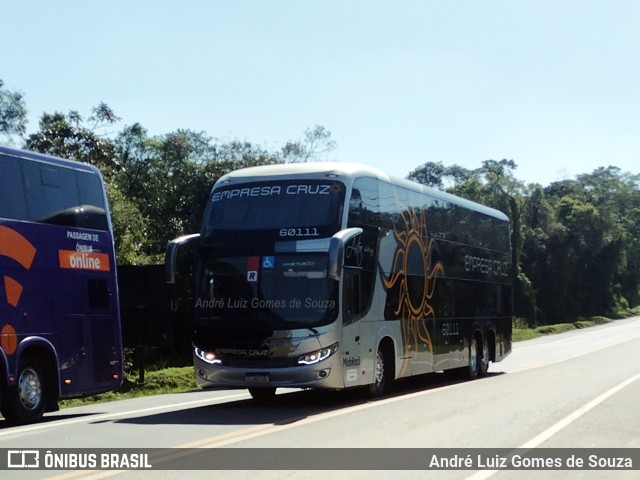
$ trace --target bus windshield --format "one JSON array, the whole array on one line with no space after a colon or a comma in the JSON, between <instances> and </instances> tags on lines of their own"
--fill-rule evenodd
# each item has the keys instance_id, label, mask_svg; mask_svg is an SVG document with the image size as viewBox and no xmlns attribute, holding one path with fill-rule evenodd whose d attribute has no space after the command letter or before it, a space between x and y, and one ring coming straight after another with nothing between
<instances>
[{"instance_id":1,"label":"bus windshield","mask_svg":"<svg viewBox=\"0 0 640 480\"><path fill-rule=\"evenodd\" d=\"M332 322L337 317L337 284L327 278L327 253L294 254L241 257L224 257L204 256L198 278L199 294L195 304L199 327L218 327L240 329L247 327L275 330L316 327Z\"/></svg>"},{"instance_id":2,"label":"bus windshield","mask_svg":"<svg viewBox=\"0 0 640 480\"><path fill-rule=\"evenodd\" d=\"M329 179L325 180L306 179L253 182L214 187L206 213L201 238L201 249L197 284L196 317L200 332L208 327L229 329L250 328L280 329L311 328L331 323L337 316L337 285L327 278L328 252L328 239L340 229L345 193L345 184ZM317 245L312 251L300 251L296 246L299 242Z\"/></svg>"},{"instance_id":3,"label":"bus windshield","mask_svg":"<svg viewBox=\"0 0 640 480\"><path fill-rule=\"evenodd\" d=\"M279 180L281 181L257 182L215 188L211 196L204 222L204 237L208 238L217 231L231 231L268 230L277 231L280 237L325 237L330 236L337 231L341 217L341 208L343 204L345 187L342 183L336 181L316 180Z\"/></svg>"}]
</instances>

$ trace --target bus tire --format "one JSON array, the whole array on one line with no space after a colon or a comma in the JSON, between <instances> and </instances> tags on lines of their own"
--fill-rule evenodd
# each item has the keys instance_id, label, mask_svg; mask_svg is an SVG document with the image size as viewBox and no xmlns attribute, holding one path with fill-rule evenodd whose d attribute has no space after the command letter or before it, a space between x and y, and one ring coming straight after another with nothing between
<instances>
[{"instance_id":1,"label":"bus tire","mask_svg":"<svg viewBox=\"0 0 640 480\"><path fill-rule=\"evenodd\" d=\"M490 355L488 345L486 337L482 343L482 351L480 352L478 376L483 377L487 376L488 372L490 359Z\"/></svg>"},{"instance_id":2,"label":"bus tire","mask_svg":"<svg viewBox=\"0 0 640 480\"><path fill-rule=\"evenodd\" d=\"M482 357L481 359L482 354L478 340L477 336L473 335L470 341L469 348L469 361L468 366L466 370L468 378L472 380L478 378L481 369Z\"/></svg>"},{"instance_id":3,"label":"bus tire","mask_svg":"<svg viewBox=\"0 0 640 480\"><path fill-rule=\"evenodd\" d=\"M390 390L393 379L393 366L391 358L391 355L387 349L383 348L382 342L378 347L375 360L374 361L374 377L373 381L369 386L369 394L370 398L379 398Z\"/></svg>"},{"instance_id":4,"label":"bus tire","mask_svg":"<svg viewBox=\"0 0 640 480\"><path fill-rule=\"evenodd\" d=\"M248 388L249 392L255 402L262 405L269 405L274 403L275 397L276 387L267 387L265 388Z\"/></svg>"},{"instance_id":5,"label":"bus tire","mask_svg":"<svg viewBox=\"0 0 640 480\"><path fill-rule=\"evenodd\" d=\"M2 404L2 413L4 417L8 422L18 424L25 424L35 422L41 418L47 405L47 391L44 379L43 369L38 359L31 356L25 356L20 360L19 365L16 385L7 388Z\"/></svg>"}]
</instances>

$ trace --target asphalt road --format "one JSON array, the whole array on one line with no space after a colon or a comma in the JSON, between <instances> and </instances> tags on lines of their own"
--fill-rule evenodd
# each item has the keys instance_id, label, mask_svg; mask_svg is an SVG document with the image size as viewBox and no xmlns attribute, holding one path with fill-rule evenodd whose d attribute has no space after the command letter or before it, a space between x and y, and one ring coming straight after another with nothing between
<instances>
[{"instance_id":1,"label":"asphalt road","mask_svg":"<svg viewBox=\"0 0 640 480\"><path fill-rule=\"evenodd\" d=\"M369 401L357 391L338 392L282 391L275 406L255 406L246 391L201 391L136 399L68 409L47 416L41 424L10 428L0 421L0 449L171 448L209 448L203 451L221 453L221 447L242 448L241 452L273 452L274 465L290 465L291 448L336 448L343 452L339 460L348 462L354 448L377 448L374 465L383 462L393 465L406 449L471 449L486 448L523 449L640 448L640 317L596 327L517 343L511 355L501 363L491 365L489 377L469 382L455 381L440 373L398 382L392 395L377 401ZM199 478L266 479L343 478L371 480L393 478L491 479L532 478L640 478L640 471L545 471L443 470L349 470L345 471L273 470L203 471L199 470L107 471L1 471L0 478L66 479L75 478ZM193 450L172 450L152 456L153 467L164 464L186 469L198 464ZM323 465L331 463L331 454L317 460Z\"/></svg>"}]
</instances>

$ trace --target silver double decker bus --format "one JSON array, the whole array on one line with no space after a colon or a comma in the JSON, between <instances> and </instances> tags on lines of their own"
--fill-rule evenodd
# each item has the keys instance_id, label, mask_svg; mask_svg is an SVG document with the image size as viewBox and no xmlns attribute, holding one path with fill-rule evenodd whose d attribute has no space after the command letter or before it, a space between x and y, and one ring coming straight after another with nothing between
<instances>
[{"instance_id":1,"label":"silver double decker bus","mask_svg":"<svg viewBox=\"0 0 640 480\"><path fill-rule=\"evenodd\" d=\"M178 252L187 243L197 242L197 263L195 271L193 355L197 382L202 387L248 388L254 399L271 400L279 387L338 389L365 386L373 397L386 393L397 378L453 369L471 378L486 375L490 362L500 362L511 350L512 306L512 272L508 218L497 210L409 181L395 178L365 165L341 163L311 163L254 167L236 171L219 178L211 191L200 233L179 238L169 243L166 256L169 279L174 282Z\"/></svg>"}]
</instances>

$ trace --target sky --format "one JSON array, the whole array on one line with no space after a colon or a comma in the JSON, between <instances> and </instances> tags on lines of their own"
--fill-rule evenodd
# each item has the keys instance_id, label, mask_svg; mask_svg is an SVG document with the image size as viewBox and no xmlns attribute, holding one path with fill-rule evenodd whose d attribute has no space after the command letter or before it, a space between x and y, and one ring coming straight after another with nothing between
<instances>
[{"instance_id":1,"label":"sky","mask_svg":"<svg viewBox=\"0 0 640 480\"><path fill-rule=\"evenodd\" d=\"M122 120L118 128L138 122L153 136L184 129L202 131L221 141L239 138L274 150L303 136L305 130L321 124L338 144L325 160L362 162L402 177L427 161L478 169L484 160L513 159L518 166L514 176L527 183L547 184L611 165L636 175L640 171L640 2L634 0L224 0L112 0L105 2L78 0L31 0L6 2L0 7L0 77L8 90L22 92L29 110L27 133L36 132L41 113L77 111L86 117L100 101L109 105Z\"/></svg>"}]
</instances>

